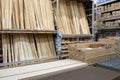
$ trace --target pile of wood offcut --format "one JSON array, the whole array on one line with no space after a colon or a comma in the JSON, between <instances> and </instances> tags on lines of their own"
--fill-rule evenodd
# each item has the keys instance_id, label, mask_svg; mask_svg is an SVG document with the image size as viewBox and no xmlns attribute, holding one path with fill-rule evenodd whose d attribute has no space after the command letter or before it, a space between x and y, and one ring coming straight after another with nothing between
<instances>
[{"instance_id":1,"label":"pile of wood offcut","mask_svg":"<svg viewBox=\"0 0 120 80\"><path fill-rule=\"evenodd\" d=\"M3 57L3 63L12 62L27 60L36 59L40 58L51 57L56 56L55 53L54 43L53 40L52 35L48 35L44 34L46 35L41 34L43 35L35 34L3 34L2 37Z\"/></svg>"},{"instance_id":2,"label":"pile of wood offcut","mask_svg":"<svg viewBox=\"0 0 120 80\"><path fill-rule=\"evenodd\" d=\"M60 4L59 19L58 19L60 30L62 33L63 34L90 34L90 32L87 19L86 20L86 15L84 6L82 2L77 2L77 0L60 0Z\"/></svg>"},{"instance_id":3,"label":"pile of wood offcut","mask_svg":"<svg viewBox=\"0 0 120 80\"><path fill-rule=\"evenodd\" d=\"M27 30L31 29L34 30L32 29L41 30L52 30L56 29L54 27L53 10L52 4L51 0L0 0L0 24L1 22L0 27L0 29L27 29Z\"/></svg>"}]
</instances>

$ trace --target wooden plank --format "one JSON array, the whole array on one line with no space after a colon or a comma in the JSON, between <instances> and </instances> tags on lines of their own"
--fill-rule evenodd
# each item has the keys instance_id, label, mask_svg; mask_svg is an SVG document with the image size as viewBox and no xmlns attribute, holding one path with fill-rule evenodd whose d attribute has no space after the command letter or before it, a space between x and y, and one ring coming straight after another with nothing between
<instances>
[{"instance_id":1,"label":"wooden plank","mask_svg":"<svg viewBox=\"0 0 120 80\"><path fill-rule=\"evenodd\" d=\"M42 27L43 25L41 17L40 8L39 6L38 8L39 4L38 0L33 0L33 4L35 8L35 14L36 20L36 24L39 30L40 28L42 31L43 28ZM40 24L40 22L41 22L41 23Z\"/></svg>"},{"instance_id":2,"label":"wooden plank","mask_svg":"<svg viewBox=\"0 0 120 80\"><path fill-rule=\"evenodd\" d=\"M15 61L15 62L18 61L19 48L18 45L19 45L18 42L19 41L18 34L14 34L13 36L14 48Z\"/></svg>"},{"instance_id":3,"label":"wooden plank","mask_svg":"<svg viewBox=\"0 0 120 80\"><path fill-rule=\"evenodd\" d=\"M40 44L41 46L39 39L39 35L34 35L35 37L37 48L38 57L41 58L42 58L42 54Z\"/></svg>"},{"instance_id":4,"label":"wooden plank","mask_svg":"<svg viewBox=\"0 0 120 80\"><path fill-rule=\"evenodd\" d=\"M59 73L73 70L80 69L88 66L87 65L87 64L80 61L71 60L67 59L68 60L63 60L51 62L40 64L25 66L13 68L0 70L0 73L3 73L0 75L0 79L3 80L15 80L25 78L34 76L38 75L40 76L44 74L44 75L46 74L50 74L48 75L55 73L53 74L57 74Z\"/></svg>"},{"instance_id":5,"label":"wooden plank","mask_svg":"<svg viewBox=\"0 0 120 80\"><path fill-rule=\"evenodd\" d=\"M32 53L29 42L27 35L25 35L24 39L25 37L26 49L26 50L28 52L24 53L28 55L28 59L26 60L30 60L33 59Z\"/></svg>"},{"instance_id":6,"label":"wooden plank","mask_svg":"<svg viewBox=\"0 0 120 80\"><path fill-rule=\"evenodd\" d=\"M20 36L22 41L22 43L24 54L25 60L28 60L28 54L27 56L28 52L26 51L26 47L25 36L21 37L23 36Z\"/></svg>"},{"instance_id":7,"label":"wooden plank","mask_svg":"<svg viewBox=\"0 0 120 80\"><path fill-rule=\"evenodd\" d=\"M18 0L13 0L14 7L13 5L14 9L13 7L14 12L15 20L14 20L16 24L15 26L16 27L11 29L20 29L19 20L19 12L18 8L19 4L18 6Z\"/></svg>"},{"instance_id":8,"label":"wooden plank","mask_svg":"<svg viewBox=\"0 0 120 80\"><path fill-rule=\"evenodd\" d=\"M21 34L19 38L20 40L20 50L21 52L19 58L20 56L20 61L26 60L25 57L24 49L23 44L23 40L21 36Z\"/></svg>"},{"instance_id":9,"label":"wooden plank","mask_svg":"<svg viewBox=\"0 0 120 80\"><path fill-rule=\"evenodd\" d=\"M35 46L35 42L33 36L34 35L28 35L29 39L30 46L32 51L33 57L34 59L38 58L37 51Z\"/></svg>"},{"instance_id":10,"label":"wooden plank","mask_svg":"<svg viewBox=\"0 0 120 80\"><path fill-rule=\"evenodd\" d=\"M54 41L53 40L53 36L52 35L48 35L47 38L49 43L49 47L51 52L50 51L51 56L55 56L56 55L55 52L56 54L54 47L55 49Z\"/></svg>"},{"instance_id":11,"label":"wooden plank","mask_svg":"<svg viewBox=\"0 0 120 80\"><path fill-rule=\"evenodd\" d=\"M11 20L12 6L12 0L1 0L1 4L2 12L2 28L5 29L11 29L12 25L11 24Z\"/></svg>"},{"instance_id":12,"label":"wooden plank","mask_svg":"<svg viewBox=\"0 0 120 80\"><path fill-rule=\"evenodd\" d=\"M25 0L24 1L24 5L26 10L25 11L25 29L29 29L28 30L31 28L29 18L29 11L27 2L29 1Z\"/></svg>"},{"instance_id":13,"label":"wooden plank","mask_svg":"<svg viewBox=\"0 0 120 80\"><path fill-rule=\"evenodd\" d=\"M16 61L15 60L14 49L13 50L14 47L13 36L14 35L10 34L10 44L11 52L12 62Z\"/></svg>"},{"instance_id":14,"label":"wooden plank","mask_svg":"<svg viewBox=\"0 0 120 80\"><path fill-rule=\"evenodd\" d=\"M7 47L8 58L8 62L12 62L11 58L11 54L10 43L10 38L9 37L11 36L7 35L8 39L6 39L7 43L6 41Z\"/></svg>"},{"instance_id":15,"label":"wooden plank","mask_svg":"<svg viewBox=\"0 0 120 80\"><path fill-rule=\"evenodd\" d=\"M2 35L2 42L3 54L3 63L7 63L7 47L6 40L6 38L7 40L6 35Z\"/></svg>"},{"instance_id":16,"label":"wooden plank","mask_svg":"<svg viewBox=\"0 0 120 80\"><path fill-rule=\"evenodd\" d=\"M24 19L24 5L23 0L18 0L19 2L19 12L20 18L19 22L20 24L20 29L25 29L25 28L24 24L25 26Z\"/></svg>"}]
</instances>

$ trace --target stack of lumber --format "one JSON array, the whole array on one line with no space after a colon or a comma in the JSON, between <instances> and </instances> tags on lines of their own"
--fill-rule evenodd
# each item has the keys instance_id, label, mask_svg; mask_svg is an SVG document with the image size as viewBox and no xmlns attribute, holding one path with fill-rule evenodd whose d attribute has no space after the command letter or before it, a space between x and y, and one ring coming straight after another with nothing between
<instances>
[{"instance_id":1,"label":"stack of lumber","mask_svg":"<svg viewBox=\"0 0 120 80\"><path fill-rule=\"evenodd\" d=\"M71 39L62 39L62 44L61 48L62 46L61 50L61 54L60 55L61 59L64 59L69 58L69 52L68 47L69 49L69 44L75 44L73 45L80 43L87 43L92 41L85 39L81 39L77 41L76 42L76 37L75 39L73 38ZM82 48L84 46L83 44Z\"/></svg>"},{"instance_id":2,"label":"stack of lumber","mask_svg":"<svg viewBox=\"0 0 120 80\"><path fill-rule=\"evenodd\" d=\"M3 55L3 63L13 62L27 60L36 59L40 58L51 57L56 56L55 53L55 51L53 39L52 35L48 35L44 34L45 35L41 34L43 35L35 34L4 34L2 35L2 39Z\"/></svg>"},{"instance_id":3,"label":"stack of lumber","mask_svg":"<svg viewBox=\"0 0 120 80\"><path fill-rule=\"evenodd\" d=\"M99 42L104 43L106 42L112 44L114 47L116 39L115 37L105 37L107 38L103 38L99 39Z\"/></svg>"},{"instance_id":4,"label":"stack of lumber","mask_svg":"<svg viewBox=\"0 0 120 80\"><path fill-rule=\"evenodd\" d=\"M52 4L51 0L0 0L0 23L2 23L2 26L1 24L0 29L18 29L25 30L23 29L30 30L34 30L32 29L39 30L52 30L56 29L54 27L53 10Z\"/></svg>"},{"instance_id":5,"label":"stack of lumber","mask_svg":"<svg viewBox=\"0 0 120 80\"><path fill-rule=\"evenodd\" d=\"M52 1L50 0L0 0L0 30L34 30L55 30L54 23L53 10ZM3 56L3 63L14 62L28 60L36 59L41 58L57 56L55 54L55 49L54 45L53 38L52 34L49 35L45 34L2 34L2 40Z\"/></svg>"},{"instance_id":6,"label":"stack of lumber","mask_svg":"<svg viewBox=\"0 0 120 80\"><path fill-rule=\"evenodd\" d=\"M73 1L67 0L60 0L60 8L59 19L58 19L60 30L62 33L63 34L90 34L90 32L87 19L86 18L85 10L84 6L82 2L78 3L77 0L71 0Z\"/></svg>"},{"instance_id":7,"label":"stack of lumber","mask_svg":"<svg viewBox=\"0 0 120 80\"><path fill-rule=\"evenodd\" d=\"M90 64L93 64L101 61L108 60L117 56L116 55L114 52L114 47L113 46L107 47L103 46L102 43L98 43L100 42L96 43L83 43L74 45L74 44L69 45L69 58L72 59L78 60L86 62Z\"/></svg>"}]
</instances>

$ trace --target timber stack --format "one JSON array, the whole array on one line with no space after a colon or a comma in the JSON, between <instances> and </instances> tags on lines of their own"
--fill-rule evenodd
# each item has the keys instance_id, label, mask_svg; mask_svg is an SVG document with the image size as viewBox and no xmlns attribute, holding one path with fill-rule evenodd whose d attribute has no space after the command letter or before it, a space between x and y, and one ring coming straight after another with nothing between
<instances>
[{"instance_id":1,"label":"timber stack","mask_svg":"<svg viewBox=\"0 0 120 80\"><path fill-rule=\"evenodd\" d=\"M82 41L83 41L84 38L80 39L82 38L76 37L76 35L80 36L81 35L90 35L90 31L87 18L85 10L84 4L83 2L79 2L76 0L60 0L59 3L60 3L59 10L59 15L57 21L58 19L59 28L63 36L64 36L64 35L73 36L75 36L71 38L69 37L63 38L65 37L63 37L62 42L62 43L66 43L64 44L62 44L61 58L64 59L68 58L69 57L68 52L68 47L65 47L69 45L68 44L78 43ZM55 17L56 19L56 14ZM86 39L85 37L85 39L84 42ZM55 6L54 8L56 8Z\"/></svg>"},{"instance_id":2,"label":"timber stack","mask_svg":"<svg viewBox=\"0 0 120 80\"><path fill-rule=\"evenodd\" d=\"M90 34L90 32L88 22L86 17L85 8L82 2L79 2L78 4L77 0L60 0L60 8L59 19L58 19L60 31L63 33L61 34Z\"/></svg>"},{"instance_id":3,"label":"timber stack","mask_svg":"<svg viewBox=\"0 0 120 80\"><path fill-rule=\"evenodd\" d=\"M115 58L117 56L115 52L114 51L114 46L111 46L112 44L108 46L104 45L104 43L99 42L96 42L92 43L88 43L74 44L69 45L69 58L72 59L78 60L89 63L90 64L94 64L101 61L108 60L112 58Z\"/></svg>"},{"instance_id":4,"label":"timber stack","mask_svg":"<svg viewBox=\"0 0 120 80\"><path fill-rule=\"evenodd\" d=\"M55 32L54 19L53 14L53 10L52 1L50 0L0 0L0 29L3 30L22 30L24 31L29 30L33 30L34 33L34 30L49 30L47 31L54 30ZM56 56L53 39L53 35L51 34L14 34L8 34L4 33L6 34L2 34L2 43L3 63L7 63L21 61L27 60L38 59L43 58Z\"/></svg>"}]
</instances>

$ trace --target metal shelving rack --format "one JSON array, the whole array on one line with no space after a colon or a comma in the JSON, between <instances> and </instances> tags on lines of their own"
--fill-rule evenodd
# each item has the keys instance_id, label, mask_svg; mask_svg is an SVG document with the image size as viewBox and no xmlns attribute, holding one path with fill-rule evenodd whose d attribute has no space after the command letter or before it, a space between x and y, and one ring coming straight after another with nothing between
<instances>
[{"instance_id":1,"label":"metal shelving rack","mask_svg":"<svg viewBox=\"0 0 120 80\"><path fill-rule=\"evenodd\" d=\"M101 2L103 3L98 3L97 7L98 6L99 6L107 4L118 0L108 0L110 1Z\"/></svg>"},{"instance_id":2,"label":"metal shelving rack","mask_svg":"<svg viewBox=\"0 0 120 80\"><path fill-rule=\"evenodd\" d=\"M57 36L55 37L58 37L59 25L58 21L59 13L59 0L52 0L54 5L55 4L56 4L56 8L57 7L55 11L56 11L56 23L55 21L56 30L51 31L49 30L0 30L0 34L17 34L15 33L20 34L27 34L25 33L30 34L52 34ZM76 38L76 41L74 42L67 43L67 42L64 43L63 41L62 44L70 44L79 43L83 43L86 41L78 41L78 40L82 38L82 39L85 38L91 39L94 34L94 23L93 25L94 21L93 23L94 19L94 16L92 16L94 13L94 0L78 0L79 1L85 1L86 4L86 6L88 6L90 1L92 1L92 5L89 5L93 8L87 9L86 9L86 13L89 13L87 11L91 11L92 13L86 14L90 16L87 16L87 17L90 24L89 25L91 29L92 35L63 35L63 38L68 38L66 39L72 38ZM5 66L18 64L23 63L27 63L36 61L45 60L54 59L58 59L59 61L60 57L60 54L59 56L60 52L58 52L60 51L56 52L57 53L56 56L43 58L39 59L28 60L15 62L13 63L0 63L0 67ZM61 49L67 50L67 47L65 47ZM2 60L2 56L0 53L0 60ZM64 55L61 57L66 57L67 56L68 58L68 55ZM2 52L2 48L0 48L0 52ZM67 51L63 51L63 53L65 52L69 52ZM87 4L86 2L87 1Z\"/></svg>"},{"instance_id":3,"label":"metal shelving rack","mask_svg":"<svg viewBox=\"0 0 120 80\"><path fill-rule=\"evenodd\" d=\"M98 14L105 13L113 11L120 10L120 8L115 8L117 9L106 10L108 11L99 12Z\"/></svg>"},{"instance_id":4,"label":"metal shelving rack","mask_svg":"<svg viewBox=\"0 0 120 80\"><path fill-rule=\"evenodd\" d=\"M65 34L61 37L66 38L91 38L93 36L91 35L85 34L77 35L79 34L73 35L69 35Z\"/></svg>"},{"instance_id":5,"label":"metal shelving rack","mask_svg":"<svg viewBox=\"0 0 120 80\"><path fill-rule=\"evenodd\" d=\"M118 27L116 27L112 26L114 27L101 28L97 28L97 32L99 33L99 37L102 37L100 38L105 37L106 37L106 35L107 33L108 35L107 36L114 36L118 36L120 32L120 26ZM108 0L108 1L101 3L97 4L97 7L106 5L107 4L114 3L115 2L119 2L119 0ZM102 22L111 21L120 20L120 17L115 17L117 18L109 18L98 20L97 18L97 23L98 21ZM98 14L102 14L114 11L116 11L120 10L120 8L115 8L117 9L113 9L100 12L97 12L97 9L96 12ZM102 27L104 27L103 25ZM112 35L112 34L113 34L114 35Z\"/></svg>"},{"instance_id":6,"label":"metal shelving rack","mask_svg":"<svg viewBox=\"0 0 120 80\"><path fill-rule=\"evenodd\" d=\"M99 20L100 21L109 21L116 20L120 20L120 17L115 17L117 18L111 18Z\"/></svg>"},{"instance_id":7,"label":"metal shelving rack","mask_svg":"<svg viewBox=\"0 0 120 80\"><path fill-rule=\"evenodd\" d=\"M57 30L0 30L0 34L7 34L5 33L10 34L19 33L19 34L23 33L21 34L27 34L25 33L29 34L31 33L31 34L35 33L33 34L57 34Z\"/></svg>"},{"instance_id":8,"label":"metal shelving rack","mask_svg":"<svg viewBox=\"0 0 120 80\"><path fill-rule=\"evenodd\" d=\"M56 26L56 30L0 30L0 34L50 34L57 35L58 30L59 28L58 27L58 23ZM3 56L2 58L2 48L0 48L0 54L1 52L0 57L0 67L2 67L11 65L20 64L21 62L21 64L33 62L40 61L48 60L53 59L59 59L59 55L56 54L56 56L49 57L36 59L30 60L21 61L8 63L2 63L3 58L2 60ZM53 3L54 4L56 4L57 8L56 9L57 13L56 13L58 17L58 13L59 9L58 10L59 6L58 8L59 4L59 0L54 0ZM2 39L0 35L0 37L0 42ZM56 53L58 53L57 51Z\"/></svg>"},{"instance_id":9,"label":"metal shelving rack","mask_svg":"<svg viewBox=\"0 0 120 80\"><path fill-rule=\"evenodd\" d=\"M97 30L110 30L119 29L120 31L120 27L111 27L109 28L100 28Z\"/></svg>"}]
</instances>

